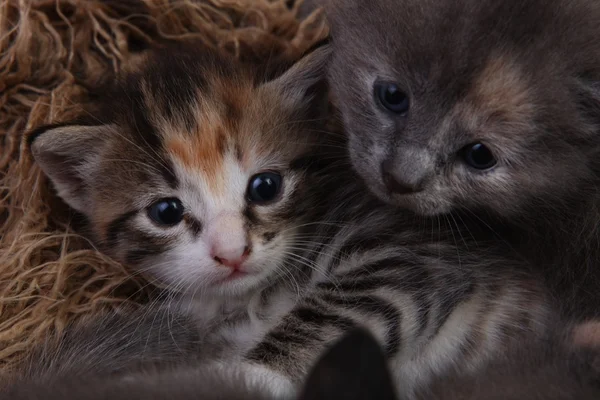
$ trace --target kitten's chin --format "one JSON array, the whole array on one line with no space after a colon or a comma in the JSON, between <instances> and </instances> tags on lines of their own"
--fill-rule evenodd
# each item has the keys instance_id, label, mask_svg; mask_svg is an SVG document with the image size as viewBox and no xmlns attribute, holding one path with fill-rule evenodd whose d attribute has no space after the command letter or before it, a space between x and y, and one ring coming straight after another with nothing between
<instances>
[{"instance_id":1,"label":"kitten's chin","mask_svg":"<svg viewBox=\"0 0 600 400\"><path fill-rule=\"evenodd\" d=\"M416 214L428 217L432 217L448 213L451 211L451 206L447 203L433 198L429 195L425 195L423 192L412 194L391 194L383 188L383 184L379 185L375 184L369 184L369 187L373 194L377 196L382 201L390 205L410 211Z\"/></svg>"},{"instance_id":2,"label":"kitten's chin","mask_svg":"<svg viewBox=\"0 0 600 400\"><path fill-rule=\"evenodd\" d=\"M451 207L445 203L432 200L422 196L412 194L414 195L400 195L392 197L393 204L413 212L413 213L427 217L433 217L449 213L451 211Z\"/></svg>"}]
</instances>

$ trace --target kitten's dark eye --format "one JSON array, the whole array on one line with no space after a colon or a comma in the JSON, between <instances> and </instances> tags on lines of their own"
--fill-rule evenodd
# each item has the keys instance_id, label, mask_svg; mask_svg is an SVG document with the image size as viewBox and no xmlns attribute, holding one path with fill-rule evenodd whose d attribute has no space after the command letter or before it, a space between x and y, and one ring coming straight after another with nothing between
<instances>
[{"instance_id":1,"label":"kitten's dark eye","mask_svg":"<svg viewBox=\"0 0 600 400\"><path fill-rule=\"evenodd\" d=\"M374 85L375 95L383 106L388 110L394 113L401 114L406 113L409 108L409 96L401 90L398 85L393 83L381 82Z\"/></svg>"},{"instance_id":2,"label":"kitten's dark eye","mask_svg":"<svg viewBox=\"0 0 600 400\"><path fill-rule=\"evenodd\" d=\"M184 209L181 201L175 198L168 198L159 200L148 208L148 214L151 219L159 225L170 226L178 224L183 218Z\"/></svg>"},{"instance_id":3,"label":"kitten's dark eye","mask_svg":"<svg viewBox=\"0 0 600 400\"><path fill-rule=\"evenodd\" d=\"M470 166L476 169L483 170L488 169L494 166L497 162L493 154L489 148L484 145L480 143L474 143L465 147L462 151L465 162Z\"/></svg>"},{"instance_id":4,"label":"kitten's dark eye","mask_svg":"<svg viewBox=\"0 0 600 400\"><path fill-rule=\"evenodd\" d=\"M264 203L275 200L280 192L281 188L282 178L280 174L273 172L264 172L253 176L249 181L249 184L247 192L248 200L254 203Z\"/></svg>"}]
</instances>

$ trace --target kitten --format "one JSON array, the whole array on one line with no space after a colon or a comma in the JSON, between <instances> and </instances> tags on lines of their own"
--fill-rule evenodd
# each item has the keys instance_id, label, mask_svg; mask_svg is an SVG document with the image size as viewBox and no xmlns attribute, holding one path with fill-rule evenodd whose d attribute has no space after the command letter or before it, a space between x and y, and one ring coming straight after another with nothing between
<instances>
[{"instance_id":1,"label":"kitten","mask_svg":"<svg viewBox=\"0 0 600 400\"><path fill-rule=\"evenodd\" d=\"M17 380L0 390L0 397L15 400L46 400L61 399L65 400L124 399L172 399L176 400L197 399L270 399L259 386L247 383L234 366L220 372L210 369L198 362L190 363L182 359L175 365L165 366L156 359L153 368L134 370L120 376L102 374L97 371L89 373L82 378L74 376L68 372L58 375ZM337 399L371 399L392 400L396 398L394 388L382 349L368 331L358 329L348 333L323 353L312 368L297 400ZM70 360L69 368L76 372L89 367L88 356L95 357L94 344L108 349L106 338L112 336L120 336L124 329L111 324L111 328L98 335L90 331L79 337L80 342L75 346L79 351L78 357ZM140 327L155 328L156 324L148 325L149 319L134 315L132 319L139 322ZM112 363L111 357L107 357L99 363ZM177 333L181 330L178 325L170 331ZM55 356L64 357L60 349ZM73 343L69 344L68 349L73 352ZM157 341L153 346L159 346ZM130 328L134 325L126 324Z\"/></svg>"},{"instance_id":2,"label":"kitten","mask_svg":"<svg viewBox=\"0 0 600 400\"><path fill-rule=\"evenodd\" d=\"M112 94L103 95L106 104L91 119L41 128L28 136L33 156L54 185L60 197L89 220L92 240L110 256L162 283L176 297L165 306L190 317L198 325L202 358L237 364L253 379L269 381L274 394L293 394L322 350L356 325L367 327L384 347L397 383L406 391L456 363L471 371L511 341L529 335L543 335L554 310L541 284L503 245L468 238L456 240L454 231L441 229L435 236L413 223L413 216L372 198L348 166L343 135L328 132L322 103L326 103L325 68L330 52L326 45L316 48L292 66L277 63L266 69L193 45L182 48L166 48L149 57L142 71L125 76Z\"/></svg>"},{"instance_id":3,"label":"kitten","mask_svg":"<svg viewBox=\"0 0 600 400\"><path fill-rule=\"evenodd\" d=\"M444 1L386 0L372 2L347 0L325 3L331 25L333 53L328 81L347 130L352 164L378 198L424 217L461 223L476 236L500 236L534 264L541 266L558 296L565 302L565 313L596 317L600 312L599 280L600 244L598 231L600 167L600 5L597 0L448 0Z\"/></svg>"}]
</instances>

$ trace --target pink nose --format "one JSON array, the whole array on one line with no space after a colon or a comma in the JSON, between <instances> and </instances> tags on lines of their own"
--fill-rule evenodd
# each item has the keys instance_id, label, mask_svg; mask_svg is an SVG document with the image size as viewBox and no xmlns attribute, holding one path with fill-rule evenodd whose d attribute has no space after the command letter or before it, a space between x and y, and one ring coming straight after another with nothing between
<instances>
[{"instance_id":1,"label":"pink nose","mask_svg":"<svg viewBox=\"0 0 600 400\"><path fill-rule=\"evenodd\" d=\"M240 267L248 257L250 253L250 249L248 245L241 249L229 249L217 248L213 247L211 254L214 260L220 264L224 266L236 269L239 269Z\"/></svg>"}]
</instances>

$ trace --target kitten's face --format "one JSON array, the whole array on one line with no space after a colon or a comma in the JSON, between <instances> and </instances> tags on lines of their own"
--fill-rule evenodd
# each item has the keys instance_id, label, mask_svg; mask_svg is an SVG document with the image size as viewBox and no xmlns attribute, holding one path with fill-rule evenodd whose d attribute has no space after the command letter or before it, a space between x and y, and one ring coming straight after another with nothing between
<instances>
[{"instance_id":1,"label":"kitten's face","mask_svg":"<svg viewBox=\"0 0 600 400\"><path fill-rule=\"evenodd\" d=\"M48 130L33 138L32 151L36 160L53 182L59 194L68 204L88 217L97 240L110 255L153 276L178 291L231 295L243 293L285 273L287 255L296 250L293 239L302 232L301 226L310 216L310 208L317 200L303 162L318 141L310 124L301 121L310 119L311 88L319 81L327 52L322 48L307 56L284 74L265 83L249 68L236 65L232 60L207 53L199 57L190 53L165 53L155 59L151 58L145 70L126 79L120 92L113 98L105 125L93 126L68 125Z\"/></svg>"},{"instance_id":2,"label":"kitten's face","mask_svg":"<svg viewBox=\"0 0 600 400\"><path fill-rule=\"evenodd\" d=\"M342 113L349 137L352 162L374 193L384 200L425 215L435 215L462 208L480 208L513 217L529 203L551 199L572 190L591 175L590 165L600 120L600 47L594 39L600 17L600 7L593 1L576 2L523 0L495 1L465 0L431 1L413 0L366 2L347 0L329 6L333 43L333 58L330 73L331 90Z\"/></svg>"}]
</instances>

